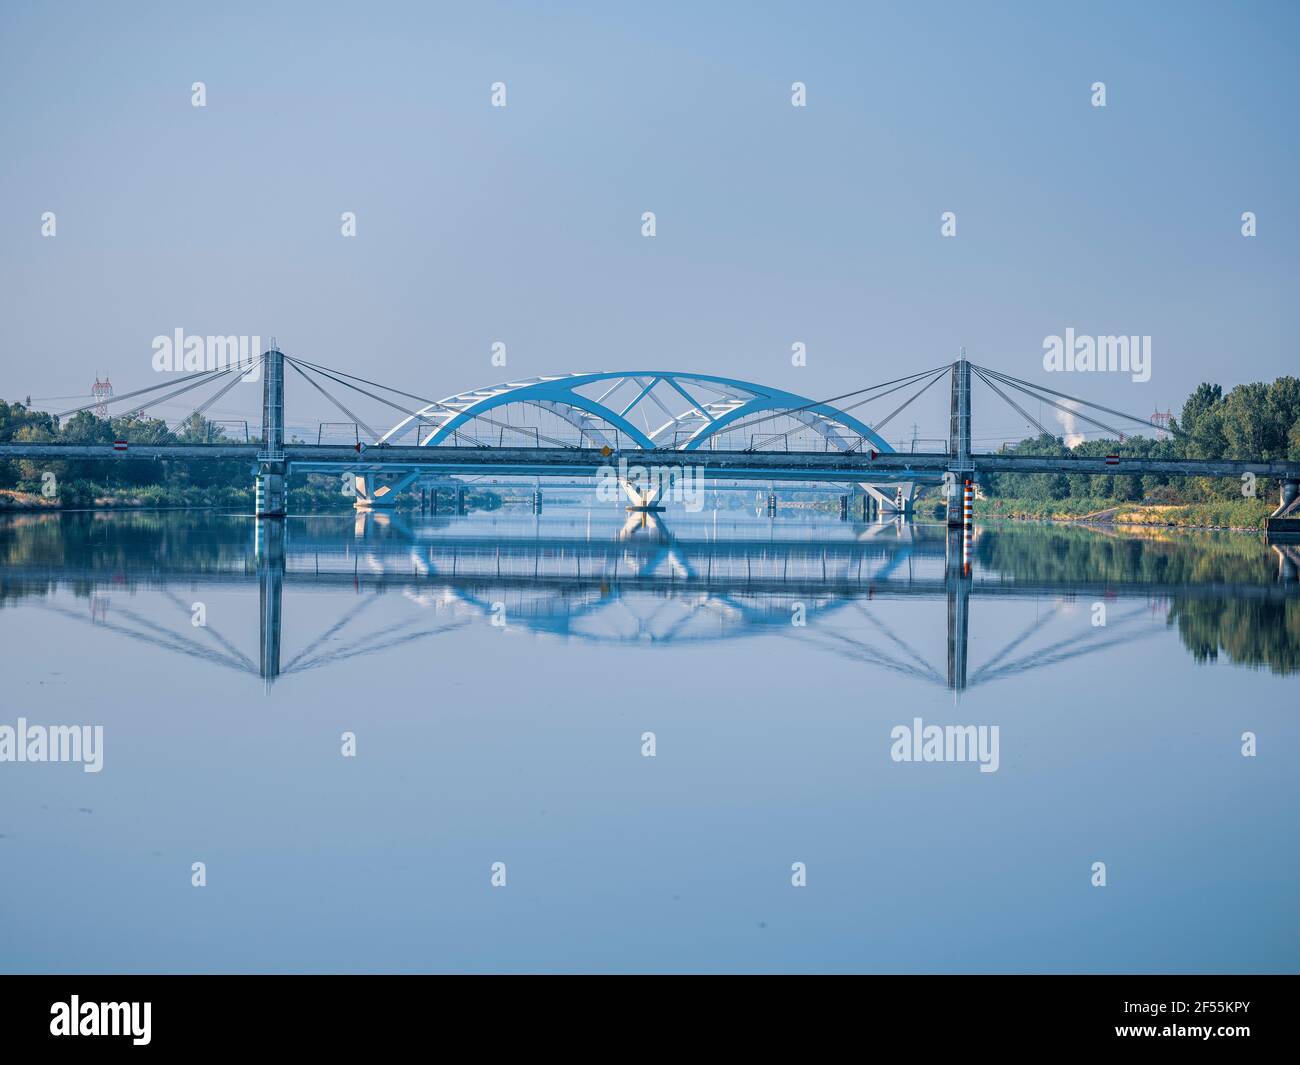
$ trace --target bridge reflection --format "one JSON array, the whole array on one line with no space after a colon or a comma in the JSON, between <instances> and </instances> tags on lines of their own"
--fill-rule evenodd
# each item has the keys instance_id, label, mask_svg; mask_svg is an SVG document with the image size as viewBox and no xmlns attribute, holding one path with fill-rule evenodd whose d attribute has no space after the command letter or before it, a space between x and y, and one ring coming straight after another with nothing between
<instances>
[{"instance_id":1,"label":"bridge reflection","mask_svg":"<svg viewBox=\"0 0 1300 1065\"><path fill-rule=\"evenodd\" d=\"M961 692L970 686L1096 653L1117 642L1133 640L1132 623L1148 615L1147 601L1170 595L1224 594L1218 584L1165 586L1149 581L1032 581L987 571L976 578L975 549L978 532L895 521L854 528L848 535L830 536L823 525L814 535L797 525L737 523L719 533L716 520L691 523L678 535L661 516L644 512L631 514L613 537L575 521L481 528L452 522L416 525L397 516L357 514L351 543L300 535L287 552L280 523L258 522L258 575L262 591L262 673L268 681L280 674L280 599L286 574L295 582L334 584L341 578L373 587L397 584L424 605L437 596L462 608L462 616L491 618L494 612L537 633L598 642L650 642L715 640L777 625L857 660ZM1041 621L1018 633L972 675L968 672L970 599L972 595L1137 597L1144 605L1119 614L1102 627L1028 650L1024 642ZM946 602L947 660L944 674L861 605L872 600L913 596ZM408 636L392 632L321 652L322 641L338 636L339 623L288 663L291 672L385 650ZM838 626L796 624L799 613L823 621L838 610L853 610L875 629L876 640L849 639ZM1294 559L1287 557L1279 570L1280 588L1252 584L1245 594L1286 593L1295 576Z\"/></svg>"},{"instance_id":2,"label":"bridge reflection","mask_svg":"<svg viewBox=\"0 0 1300 1065\"><path fill-rule=\"evenodd\" d=\"M199 545L179 534L174 545L164 524L137 538L123 537L62 552L34 550L5 567L6 580L90 590L89 616L47 600L46 607L154 645L271 681L280 677L387 653L467 625L493 623L570 641L650 645L725 640L767 630L858 662L956 691L1090 655L1164 630L1145 624L1154 609L1178 614L1185 641L1199 657L1216 653L1213 630L1225 602L1255 604L1257 620L1299 605L1295 550L1274 548L1275 564L1257 551L1214 567L1185 544L1121 539L1086 530L963 530L899 522L868 524L740 519L721 513L669 518L639 512L620 525L608 513L575 510L528 518L494 515L443 518L365 513L249 523L234 518ZM211 621L195 638L178 641L173 628L121 602L108 611L105 593L121 585L158 587L180 613L192 609L172 588L211 585L247 586L255 581L259 592L259 657L254 663ZM970 664L970 602L982 596L1048 600L1049 610ZM334 589L358 595L356 603L282 661L285 590ZM912 644L878 603L905 598L935 604L935 629L946 623L947 663L934 664ZM412 617L365 632L359 620L385 591L396 591L417 608ZM1109 604L1106 625L1071 624L1052 631L1046 621L1079 599ZM1287 673L1299 652L1288 646L1268 664Z\"/></svg>"}]
</instances>

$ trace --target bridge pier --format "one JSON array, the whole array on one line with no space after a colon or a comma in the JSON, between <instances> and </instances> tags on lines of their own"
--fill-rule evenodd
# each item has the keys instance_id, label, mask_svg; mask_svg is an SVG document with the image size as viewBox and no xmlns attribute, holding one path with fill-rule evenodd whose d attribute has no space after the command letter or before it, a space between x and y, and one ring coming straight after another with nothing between
<instances>
[{"instance_id":1,"label":"bridge pier","mask_svg":"<svg viewBox=\"0 0 1300 1065\"><path fill-rule=\"evenodd\" d=\"M1292 539L1300 537L1300 481L1292 479L1285 479L1281 481L1279 505L1266 520L1266 534L1269 539Z\"/></svg>"},{"instance_id":2,"label":"bridge pier","mask_svg":"<svg viewBox=\"0 0 1300 1065\"><path fill-rule=\"evenodd\" d=\"M465 494L465 490L463 486L457 486L455 490L455 512L457 516L464 516L466 512Z\"/></svg>"},{"instance_id":3,"label":"bridge pier","mask_svg":"<svg viewBox=\"0 0 1300 1065\"><path fill-rule=\"evenodd\" d=\"M255 478L255 516L259 518L284 518L287 513L287 499L286 478L283 465L259 461Z\"/></svg>"},{"instance_id":4,"label":"bridge pier","mask_svg":"<svg viewBox=\"0 0 1300 1065\"><path fill-rule=\"evenodd\" d=\"M395 508L400 492L418 478L419 474L415 472L396 477L390 474L368 472L354 474L355 501L354 506L357 510L380 509Z\"/></svg>"},{"instance_id":5,"label":"bridge pier","mask_svg":"<svg viewBox=\"0 0 1300 1065\"><path fill-rule=\"evenodd\" d=\"M961 482L960 489L954 481L948 485L949 492L947 502L947 523L950 528L970 528L973 524L973 507L974 485L970 477Z\"/></svg>"},{"instance_id":6,"label":"bridge pier","mask_svg":"<svg viewBox=\"0 0 1300 1065\"><path fill-rule=\"evenodd\" d=\"M666 509L663 505L656 502L660 495L664 486L663 482L657 478L652 477L649 486L643 489L638 483L634 483L629 479L620 479L620 484L631 502L626 508L626 512L642 512L653 513L662 512Z\"/></svg>"},{"instance_id":7,"label":"bridge pier","mask_svg":"<svg viewBox=\"0 0 1300 1065\"><path fill-rule=\"evenodd\" d=\"M905 490L902 484L896 485L892 495L888 495L874 484L866 483L859 484L866 497L863 502L863 511L864 519L884 520L884 514L890 513L910 519L912 515L915 482L908 482Z\"/></svg>"}]
</instances>

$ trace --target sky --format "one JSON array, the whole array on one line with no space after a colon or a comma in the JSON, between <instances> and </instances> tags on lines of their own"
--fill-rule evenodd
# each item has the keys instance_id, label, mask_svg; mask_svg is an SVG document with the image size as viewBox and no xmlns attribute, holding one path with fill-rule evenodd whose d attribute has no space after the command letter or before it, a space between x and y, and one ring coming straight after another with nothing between
<instances>
[{"instance_id":1,"label":"sky","mask_svg":"<svg viewBox=\"0 0 1300 1065\"><path fill-rule=\"evenodd\" d=\"M1293 4L399 4L39 4L5 0L0 18L0 396L60 411L107 373L119 393L154 384L152 338L173 333L275 337L285 352L435 398L505 379L579 370L669 369L736 376L821 399L954 360L963 346L974 362L1141 415L1174 407L1203 379L1230 385L1295 372L1300 315L1300 122L1300 8ZM1116 373L1048 374L1042 364L1045 337L1075 334L1151 336L1151 380ZM1023 435L1024 421L977 385L974 435L990 443ZM291 379L287 401L290 424L340 415ZM944 435L947 398L936 388L914 410L921 435ZM231 391L212 415L258 417L260 385ZM493 343L506 344L507 369L491 365ZM806 107L791 106L793 82L806 85ZM807 366L791 365L792 344L806 344ZM956 236L941 235L943 212L956 214ZM356 236L342 235L342 213L355 213ZM1256 214L1256 236L1241 235L1245 211ZM495 82L506 85L506 107L491 105ZM645 211L655 212L655 236L642 235ZM1105 83L1106 106L1093 106L1095 81ZM42 235L44 213L54 212L55 236Z\"/></svg>"}]
</instances>

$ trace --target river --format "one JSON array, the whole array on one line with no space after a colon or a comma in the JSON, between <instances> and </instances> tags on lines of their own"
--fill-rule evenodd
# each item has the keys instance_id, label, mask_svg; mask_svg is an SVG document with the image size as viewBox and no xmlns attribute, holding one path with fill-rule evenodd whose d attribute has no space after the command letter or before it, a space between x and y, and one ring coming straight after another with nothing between
<instances>
[{"instance_id":1,"label":"river","mask_svg":"<svg viewBox=\"0 0 1300 1065\"><path fill-rule=\"evenodd\" d=\"M296 516L274 525L227 513L125 512L0 517L0 618L8 691L0 721L16 744L37 729L82 726L82 761L0 761L0 970L23 972L696 972L1294 972L1300 964L1295 817L1300 809L1300 587L1284 553L1248 534L1119 532L1031 523L981 526L967 544L938 525L864 524L790 513L774 520L737 511L625 519L620 511L552 507L544 514Z\"/></svg>"}]
</instances>

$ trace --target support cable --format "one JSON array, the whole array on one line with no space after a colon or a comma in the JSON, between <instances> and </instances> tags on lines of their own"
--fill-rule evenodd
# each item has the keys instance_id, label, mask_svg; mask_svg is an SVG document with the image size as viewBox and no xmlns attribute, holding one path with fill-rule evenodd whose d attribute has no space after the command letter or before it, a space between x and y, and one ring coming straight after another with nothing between
<instances>
[{"instance_id":1,"label":"support cable","mask_svg":"<svg viewBox=\"0 0 1300 1065\"><path fill-rule=\"evenodd\" d=\"M192 411L189 415L177 422L175 427L170 431L175 435L187 421L197 415L201 418L209 408L243 380L247 372L246 370L237 375L207 400Z\"/></svg>"},{"instance_id":2,"label":"support cable","mask_svg":"<svg viewBox=\"0 0 1300 1065\"><path fill-rule=\"evenodd\" d=\"M942 370L928 381L923 387L882 420L871 426L872 430L877 433L900 412L918 398L938 381L951 372L951 366Z\"/></svg>"},{"instance_id":3,"label":"support cable","mask_svg":"<svg viewBox=\"0 0 1300 1065\"><path fill-rule=\"evenodd\" d=\"M1040 433L1055 440L1058 434L1052 433L1017 403L998 388L984 373L980 368L972 365L974 371L986 385L1008 404L1018 412L1040 431Z\"/></svg>"},{"instance_id":4,"label":"support cable","mask_svg":"<svg viewBox=\"0 0 1300 1065\"><path fill-rule=\"evenodd\" d=\"M214 371L212 376L189 384L164 395L150 400L141 406L133 406L133 412L142 413L151 407L163 404L176 397L194 389L213 382L227 374L233 372L233 368L227 366L224 370Z\"/></svg>"},{"instance_id":5,"label":"support cable","mask_svg":"<svg viewBox=\"0 0 1300 1065\"><path fill-rule=\"evenodd\" d=\"M1061 411L1089 423L1115 435L1122 440L1126 434L1112 426L1101 422L1075 409L1068 407L1049 398L1037 394L1029 389L995 374L999 381L1016 390L1048 404Z\"/></svg>"},{"instance_id":6,"label":"support cable","mask_svg":"<svg viewBox=\"0 0 1300 1065\"><path fill-rule=\"evenodd\" d=\"M1138 417L1098 404L1059 392L1041 385L1034 384L988 368L981 368L1004 383L1021 385L1084 405L1147 427L1182 436L1187 435L1183 430L1159 425L1147 419Z\"/></svg>"},{"instance_id":7,"label":"support cable","mask_svg":"<svg viewBox=\"0 0 1300 1065\"><path fill-rule=\"evenodd\" d=\"M169 388L178 383L178 379L171 379L149 387L120 395L98 399L91 403L56 414L54 417L61 420L66 417L84 411L88 411L101 404L107 406L132 398L165 388ZM179 381L189 381L201 378L212 379L230 370L226 368L200 371L179 379Z\"/></svg>"},{"instance_id":8,"label":"support cable","mask_svg":"<svg viewBox=\"0 0 1300 1065\"><path fill-rule=\"evenodd\" d=\"M910 386L926 374L920 374L910 378L900 379L903 383L886 382L872 388L881 388L894 383L894 386L877 395L868 397L850 405L836 408L837 413L846 413L861 406ZM802 428L810 428L805 423L797 427L793 427L784 433L776 434L746 449L751 450L761 448L778 439L787 439L790 434ZM783 410L770 417L792 416L806 409L805 407L792 410ZM863 441L859 440L845 450L846 454L860 447ZM940 375L949 372L950 366L940 370ZM728 432L734 427L727 427Z\"/></svg>"},{"instance_id":9,"label":"support cable","mask_svg":"<svg viewBox=\"0 0 1300 1065\"><path fill-rule=\"evenodd\" d=\"M304 359L294 359L298 362L319 372L327 372L364 383L404 397L417 400L429 406L439 407L456 414L463 413L448 404L411 393L323 366ZM431 424L421 414L409 412L400 407L394 408L420 420L420 424ZM453 439L458 438L462 435L456 430L452 430ZM471 446L479 446L471 441Z\"/></svg>"},{"instance_id":10,"label":"support cable","mask_svg":"<svg viewBox=\"0 0 1300 1065\"><path fill-rule=\"evenodd\" d=\"M373 437L378 438L375 430L357 416L299 367L295 361L285 357L290 366L340 410Z\"/></svg>"},{"instance_id":11,"label":"support cable","mask_svg":"<svg viewBox=\"0 0 1300 1065\"><path fill-rule=\"evenodd\" d=\"M870 396L843 410L852 409L904 387L937 371L948 372L950 366L936 368L849 392L823 400L810 402L800 407L788 408L740 421L724 427L727 433L777 418L789 416L829 405L843 399L856 396L892 385L898 386L876 396ZM753 446L742 450L752 452Z\"/></svg>"},{"instance_id":12,"label":"support cable","mask_svg":"<svg viewBox=\"0 0 1300 1065\"><path fill-rule=\"evenodd\" d=\"M340 384L399 411L409 417L417 419L421 424L431 424L421 413L408 410L402 406L341 379L345 377L360 381L396 394L418 399L431 405L441 407L458 415L465 413L445 403L429 400L374 382L338 371L334 371L303 360L289 360L298 361ZM481 421L494 426L513 430L517 427L489 418L485 415L470 415L471 420ZM569 448L576 448L576 446L549 436L544 436L539 432L536 437L558 447ZM472 442L472 446L481 447L488 446ZM461 435L456 430L452 430L453 437Z\"/></svg>"}]
</instances>

